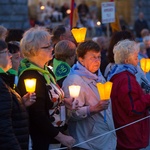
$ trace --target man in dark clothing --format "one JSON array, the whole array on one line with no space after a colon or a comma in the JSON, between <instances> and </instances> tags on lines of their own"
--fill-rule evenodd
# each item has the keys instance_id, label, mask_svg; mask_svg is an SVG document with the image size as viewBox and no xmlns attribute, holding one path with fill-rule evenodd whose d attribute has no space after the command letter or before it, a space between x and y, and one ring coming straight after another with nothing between
<instances>
[{"instance_id":1,"label":"man in dark clothing","mask_svg":"<svg viewBox=\"0 0 150 150\"><path fill-rule=\"evenodd\" d=\"M143 12L141 12L139 13L139 17L135 22L134 26L134 30L136 34L137 39L138 38L141 38L141 30L145 28L145 29L149 29L147 22L144 18L144 16Z\"/></svg>"}]
</instances>

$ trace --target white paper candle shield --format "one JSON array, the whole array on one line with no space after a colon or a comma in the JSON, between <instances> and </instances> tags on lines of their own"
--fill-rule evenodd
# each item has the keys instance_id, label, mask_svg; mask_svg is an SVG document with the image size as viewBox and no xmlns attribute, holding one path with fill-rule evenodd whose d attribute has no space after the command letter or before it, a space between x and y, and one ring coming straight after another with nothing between
<instances>
[{"instance_id":1,"label":"white paper candle shield","mask_svg":"<svg viewBox=\"0 0 150 150\"><path fill-rule=\"evenodd\" d=\"M72 85L70 86L69 87L69 92L71 97L76 98L78 97L80 90L80 86L76 85Z\"/></svg>"},{"instance_id":2,"label":"white paper candle shield","mask_svg":"<svg viewBox=\"0 0 150 150\"><path fill-rule=\"evenodd\" d=\"M78 96L80 92L80 86L76 85L72 85L70 86L69 87L69 92L71 97L75 99L74 100L72 103L72 109L75 109L76 105L76 101L78 101L76 99Z\"/></svg>"}]
</instances>

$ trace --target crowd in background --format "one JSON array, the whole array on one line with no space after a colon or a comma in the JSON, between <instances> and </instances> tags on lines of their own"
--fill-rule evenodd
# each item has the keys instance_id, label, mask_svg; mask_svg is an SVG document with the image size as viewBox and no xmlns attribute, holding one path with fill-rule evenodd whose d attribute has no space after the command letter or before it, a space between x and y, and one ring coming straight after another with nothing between
<instances>
[{"instance_id":1,"label":"crowd in background","mask_svg":"<svg viewBox=\"0 0 150 150\"><path fill-rule=\"evenodd\" d=\"M0 118L0 149L5 150L25 150L29 149L36 150L46 150L64 148L64 149L71 148L75 150L149 150L150 134L149 114L150 102L150 70L146 73L142 70L139 61L143 58L150 58L150 38L149 27L142 12L139 13L139 18L135 20L134 31L129 30L126 23L122 21L120 30L111 33L110 37L107 37L106 32L105 25L99 27L100 31L98 35L96 23L99 19L97 15L98 9L95 2L89 7L83 1L78 7L79 20L77 26L89 28L84 42L78 43L72 34L70 27L63 22L69 16L66 12L69 7L66 3L59 9L48 2L44 9L41 9L42 3L40 2L38 8L38 19L35 26L24 31L20 29L7 29L3 26L0 26ZM97 87L97 83L105 83L110 80L113 84L110 99L103 99L99 93ZM24 80L28 78L36 78L36 87L35 92L31 93L27 92L25 87ZM80 92L77 98L71 97L68 87L72 85L80 85ZM50 28L51 22L56 22L61 20L61 24L53 28Z\"/></svg>"},{"instance_id":2,"label":"crowd in background","mask_svg":"<svg viewBox=\"0 0 150 150\"><path fill-rule=\"evenodd\" d=\"M101 10L99 6L98 8L96 1L92 0L90 6L88 6L85 1L86 0L82 0L79 5L75 5L74 9L77 9L76 24L74 27L87 27L88 31L87 33L87 37L92 37L97 36L106 35L106 25L101 23L100 21L101 19ZM69 5L66 1L62 6L57 6L53 3L48 1L47 2L46 4L42 4L44 3L40 1L38 5L37 4L36 13L37 15L35 19L30 21L32 21L32 26L36 25L34 24L43 25L47 27L53 28L53 25L51 24L59 23L64 25L68 27L70 27L70 16L71 10ZM124 19L122 15L120 15L119 18L121 26L121 28L125 29L129 28L128 25Z\"/></svg>"}]
</instances>

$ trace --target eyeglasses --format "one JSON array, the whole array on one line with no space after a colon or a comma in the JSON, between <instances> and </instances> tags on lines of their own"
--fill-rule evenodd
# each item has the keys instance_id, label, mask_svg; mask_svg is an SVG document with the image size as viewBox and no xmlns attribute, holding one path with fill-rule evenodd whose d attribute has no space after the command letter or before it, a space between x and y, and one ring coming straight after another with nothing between
<instances>
[{"instance_id":1,"label":"eyeglasses","mask_svg":"<svg viewBox=\"0 0 150 150\"><path fill-rule=\"evenodd\" d=\"M0 51L0 54L6 53L9 54L9 50L2 50L4 51Z\"/></svg>"},{"instance_id":2,"label":"eyeglasses","mask_svg":"<svg viewBox=\"0 0 150 150\"><path fill-rule=\"evenodd\" d=\"M41 47L41 49L49 49L53 47L53 45L47 45L49 46Z\"/></svg>"}]
</instances>

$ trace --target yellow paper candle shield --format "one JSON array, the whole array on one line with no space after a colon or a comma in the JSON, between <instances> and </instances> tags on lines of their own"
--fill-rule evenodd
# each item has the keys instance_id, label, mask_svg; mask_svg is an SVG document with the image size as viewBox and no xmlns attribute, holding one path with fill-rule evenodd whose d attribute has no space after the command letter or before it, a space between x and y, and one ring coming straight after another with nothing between
<instances>
[{"instance_id":1,"label":"yellow paper candle shield","mask_svg":"<svg viewBox=\"0 0 150 150\"><path fill-rule=\"evenodd\" d=\"M87 28L83 27L82 28L76 29L72 29L71 31L77 43L84 42L86 34Z\"/></svg>"},{"instance_id":2,"label":"yellow paper candle shield","mask_svg":"<svg viewBox=\"0 0 150 150\"><path fill-rule=\"evenodd\" d=\"M76 85L72 85L70 86L69 87L69 92L71 97L76 98L77 98L80 92L80 86Z\"/></svg>"},{"instance_id":3,"label":"yellow paper candle shield","mask_svg":"<svg viewBox=\"0 0 150 150\"><path fill-rule=\"evenodd\" d=\"M36 84L36 79L34 78L30 79L26 79L24 80L26 91L31 93L34 92L35 92Z\"/></svg>"},{"instance_id":4,"label":"yellow paper candle shield","mask_svg":"<svg viewBox=\"0 0 150 150\"><path fill-rule=\"evenodd\" d=\"M100 97L102 100L106 100L110 99L110 97L112 86L112 82L107 82L103 84L102 83L98 83L96 84Z\"/></svg>"},{"instance_id":5,"label":"yellow paper candle shield","mask_svg":"<svg viewBox=\"0 0 150 150\"><path fill-rule=\"evenodd\" d=\"M146 73L150 71L150 59L142 58L140 61L140 65L142 70Z\"/></svg>"}]
</instances>

